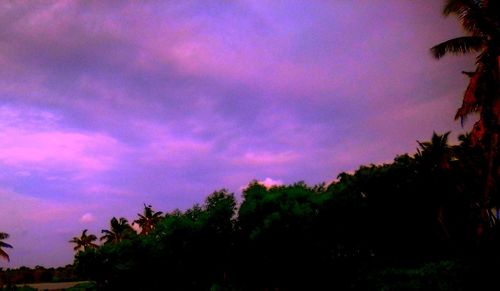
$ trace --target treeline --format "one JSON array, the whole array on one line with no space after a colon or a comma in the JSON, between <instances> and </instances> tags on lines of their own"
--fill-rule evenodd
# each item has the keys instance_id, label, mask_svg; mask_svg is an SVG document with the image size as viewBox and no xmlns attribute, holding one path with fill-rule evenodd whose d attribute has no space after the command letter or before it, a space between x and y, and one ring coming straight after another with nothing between
<instances>
[{"instance_id":1,"label":"treeline","mask_svg":"<svg viewBox=\"0 0 500 291\"><path fill-rule=\"evenodd\" d=\"M5 269L0 269L0 287L14 288L15 285L22 284L49 282L65 282L76 281L78 278L74 271L74 267L71 265L66 265L68 266L53 268L46 268L42 266L36 266L35 268L23 267L13 269L9 268Z\"/></svg>"},{"instance_id":2,"label":"treeline","mask_svg":"<svg viewBox=\"0 0 500 291\"><path fill-rule=\"evenodd\" d=\"M354 174L342 173L335 182L328 185L309 186L301 182L291 185L266 187L254 181L244 190L242 203L238 205L233 194L223 190L212 193L202 205L196 205L185 211L178 210L162 215L144 232L138 234L123 220L113 219L111 230L103 231L106 242L100 247L89 245L75 255L75 270L84 278L96 281L100 289L178 290L482 290L494 284L499 267L497 218L495 208L497 201L491 201L489 222L485 225L481 218L480 202L484 184L484 164L486 160L480 148L470 145L470 137L462 136L460 145L448 146L447 135L434 135L431 141L422 143L416 155L399 155L391 164L362 166ZM119 239L110 239L110 233L114 233L113 222L117 226L121 223L123 232ZM149 205L145 207L144 217L156 214Z\"/></svg>"}]
</instances>

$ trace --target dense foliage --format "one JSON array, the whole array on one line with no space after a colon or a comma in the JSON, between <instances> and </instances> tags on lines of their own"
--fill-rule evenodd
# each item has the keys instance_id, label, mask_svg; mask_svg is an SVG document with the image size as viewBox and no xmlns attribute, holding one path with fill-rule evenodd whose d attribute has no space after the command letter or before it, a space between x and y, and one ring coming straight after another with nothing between
<instances>
[{"instance_id":1,"label":"dense foliage","mask_svg":"<svg viewBox=\"0 0 500 291\"><path fill-rule=\"evenodd\" d=\"M485 161L478 149L470 146L470 138L463 136L459 145L448 147L447 136L434 134L432 141L421 143L417 154L398 156L391 164L363 166L353 173L342 173L335 182L328 185L309 186L301 182L291 185L268 187L253 181L243 192L242 202L238 205L234 195L225 190L218 191L209 196L202 205L196 205L185 211L176 210L163 216L138 235L129 235L118 241L108 242L97 248L88 248L76 253L75 266L80 275L97 282L101 289L160 289L166 286L171 290L306 290L339 288L344 290L478 290L478 284L490 285L492 279L486 275L497 269L492 268L498 261L498 254L492 246L498 243L495 210L490 211L490 225L480 237L475 234L475 227L480 217L479 201L483 186L481 169ZM484 256L489 259L478 264Z\"/></svg>"}]
</instances>

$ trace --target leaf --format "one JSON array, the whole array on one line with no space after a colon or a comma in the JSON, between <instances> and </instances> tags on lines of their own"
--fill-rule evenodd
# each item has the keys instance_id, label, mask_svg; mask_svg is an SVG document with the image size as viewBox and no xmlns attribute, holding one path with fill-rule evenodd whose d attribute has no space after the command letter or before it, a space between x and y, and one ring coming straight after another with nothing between
<instances>
[{"instance_id":1,"label":"leaf","mask_svg":"<svg viewBox=\"0 0 500 291\"><path fill-rule=\"evenodd\" d=\"M469 83L463 97L463 101L461 106L458 110L455 116L455 120L462 119L462 124L465 117L472 112L477 111L478 107L478 103L477 92L479 81L482 71L478 68L478 70L471 75Z\"/></svg>"},{"instance_id":2,"label":"leaf","mask_svg":"<svg viewBox=\"0 0 500 291\"><path fill-rule=\"evenodd\" d=\"M4 251L1 249L0 250L0 257L2 257L6 259L8 261L10 261L9 255Z\"/></svg>"},{"instance_id":3,"label":"leaf","mask_svg":"<svg viewBox=\"0 0 500 291\"><path fill-rule=\"evenodd\" d=\"M471 1L461 0L447 0L443 10L443 15L447 16L454 13L457 14L462 14L465 10L469 8L470 2Z\"/></svg>"},{"instance_id":4,"label":"leaf","mask_svg":"<svg viewBox=\"0 0 500 291\"><path fill-rule=\"evenodd\" d=\"M466 54L472 52L481 50L484 46L484 40L482 37L472 36L466 36L464 37L459 37L445 41L431 48L431 52L436 59L439 59L445 55L449 53L454 54Z\"/></svg>"},{"instance_id":5,"label":"leaf","mask_svg":"<svg viewBox=\"0 0 500 291\"><path fill-rule=\"evenodd\" d=\"M12 245L8 244L4 242L1 242L0 240L0 247L11 248L13 248Z\"/></svg>"},{"instance_id":6,"label":"leaf","mask_svg":"<svg viewBox=\"0 0 500 291\"><path fill-rule=\"evenodd\" d=\"M488 8L484 4L485 1L463 0L448 0L443 9L443 13L446 17L451 14L456 14L463 28L469 32L476 36L481 36L494 34L497 29L497 26L493 20L489 17ZM495 18L497 14L493 13L493 18Z\"/></svg>"}]
</instances>

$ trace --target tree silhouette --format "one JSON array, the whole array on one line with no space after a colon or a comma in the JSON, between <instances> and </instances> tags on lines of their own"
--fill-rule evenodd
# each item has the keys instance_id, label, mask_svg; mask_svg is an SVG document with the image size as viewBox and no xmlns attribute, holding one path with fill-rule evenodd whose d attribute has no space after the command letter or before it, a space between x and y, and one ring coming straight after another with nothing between
<instances>
[{"instance_id":1,"label":"tree silhouette","mask_svg":"<svg viewBox=\"0 0 500 291\"><path fill-rule=\"evenodd\" d=\"M451 148L448 144L448 138L450 131L442 135L436 134L434 131L431 141L425 142L421 142L417 141L420 147L417 151L416 158L426 163L433 169L449 169L450 165L449 164L451 157L452 152Z\"/></svg>"},{"instance_id":2,"label":"tree silhouette","mask_svg":"<svg viewBox=\"0 0 500 291\"><path fill-rule=\"evenodd\" d=\"M447 54L464 54L474 52L478 53L475 72L463 72L471 78L464 94L462 105L457 112L455 118L463 120L472 113L479 113L480 118L475 124L472 131L473 143L481 145L484 149L487 161L485 183L481 205L481 216L482 222L478 226L477 231L478 235L482 234L484 225L488 220L488 208L492 199L498 200L498 197L491 197L496 191L495 181L498 177L498 158L500 131L500 12L500 2L484 0L447 0L443 12L445 16L453 14L457 16L467 35L445 41L431 48L433 55L438 59Z\"/></svg>"},{"instance_id":3,"label":"tree silhouette","mask_svg":"<svg viewBox=\"0 0 500 291\"><path fill-rule=\"evenodd\" d=\"M71 240L68 242L73 243L77 244L74 248L75 251L79 251L83 249L85 251L89 249L97 248L99 246L93 242L97 240L97 238L94 234L87 235L87 229L85 229L84 231L83 229L81 236L79 237L75 237Z\"/></svg>"},{"instance_id":4,"label":"tree silhouette","mask_svg":"<svg viewBox=\"0 0 500 291\"><path fill-rule=\"evenodd\" d=\"M122 217L118 219L115 217L113 217L110 222L110 226L111 226L110 230L103 229L101 232L104 234L100 239L105 241L104 244L113 243L117 243L130 236L133 232L133 230L129 224L127 219Z\"/></svg>"},{"instance_id":5,"label":"tree silhouette","mask_svg":"<svg viewBox=\"0 0 500 291\"><path fill-rule=\"evenodd\" d=\"M144 210L143 214L138 214L139 218L132 223L141 226L141 230L140 234L145 235L149 234L160 220L162 219L162 212L160 211L157 212L153 210L151 205L148 205L144 204Z\"/></svg>"}]
</instances>

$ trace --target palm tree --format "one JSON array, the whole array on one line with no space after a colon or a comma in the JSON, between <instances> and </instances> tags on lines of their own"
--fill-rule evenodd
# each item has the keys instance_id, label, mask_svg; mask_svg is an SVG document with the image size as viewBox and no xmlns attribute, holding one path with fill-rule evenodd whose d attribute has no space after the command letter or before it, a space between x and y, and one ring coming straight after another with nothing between
<instances>
[{"instance_id":1,"label":"palm tree","mask_svg":"<svg viewBox=\"0 0 500 291\"><path fill-rule=\"evenodd\" d=\"M144 210L143 214L138 214L139 218L132 223L141 226L141 235L145 235L149 234L156 225L162 218L162 212L156 212L153 210L151 205L148 205L144 204Z\"/></svg>"},{"instance_id":2,"label":"palm tree","mask_svg":"<svg viewBox=\"0 0 500 291\"><path fill-rule=\"evenodd\" d=\"M423 142L417 141L420 147L417 151L416 157L418 160L428 164L432 169L441 170L450 168L449 162L451 158L451 148L448 144L448 137L450 133L449 131L442 135L437 134L434 132L430 142Z\"/></svg>"},{"instance_id":3,"label":"palm tree","mask_svg":"<svg viewBox=\"0 0 500 291\"><path fill-rule=\"evenodd\" d=\"M491 197L491 193L495 193L495 181L498 177L498 160L500 129L500 7L500 1L478 0L447 0L442 13L446 16L455 14L468 35L448 40L433 47L431 51L436 58L440 58L447 54L464 54L474 52L478 53L477 57L476 68L475 72L462 72L470 77L469 84L464 93L462 105L458 110L455 117L463 122L466 117L475 112L479 113L479 119L475 124L472 131L472 143L481 146L484 150L487 162L486 175L481 206L481 216L482 224L478 226L477 232L480 236L483 231L483 227L488 221L488 210L491 198L498 199L498 197Z\"/></svg>"},{"instance_id":4,"label":"palm tree","mask_svg":"<svg viewBox=\"0 0 500 291\"><path fill-rule=\"evenodd\" d=\"M98 245L92 242L97 241L97 237L93 234L87 235L87 229L85 229L84 231L83 229L81 236L79 237L72 237L74 238L68 242L73 243L77 244L74 248L75 251L81 251L83 247L84 252L85 251L89 249L93 249L98 247Z\"/></svg>"},{"instance_id":5,"label":"palm tree","mask_svg":"<svg viewBox=\"0 0 500 291\"><path fill-rule=\"evenodd\" d=\"M426 142L421 142L417 141L420 147L417 151L415 158L416 162L421 166L420 170L424 173L426 184L433 185L431 188L435 191L433 195L433 201L436 207L436 221L444 238L447 239L451 237L446 222L446 212L445 205L446 197L449 192L449 176L451 168L450 164L453 154L452 148L448 144L448 139L450 132L440 135L434 132L430 141Z\"/></svg>"},{"instance_id":6,"label":"palm tree","mask_svg":"<svg viewBox=\"0 0 500 291\"><path fill-rule=\"evenodd\" d=\"M4 242L1 240L7 239L9 238L9 234L1 232L0 233L0 257L2 257L8 261L10 261L9 255L1 248L13 248L11 245Z\"/></svg>"},{"instance_id":7,"label":"palm tree","mask_svg":"<svg viewBox=\"0 0 500 291\"><path fill-rule=\"evenodd\" d=\"M109 231L104 229L101 231L104 235L100 239L101 241L104 240L106 244L109 243L117 243L130 236L133 232L133 230L129 224L127 219L123 218L123 217L118 219L115 217L113 217L110 222L111 227Z\"/></svg>"}]
</instances>

